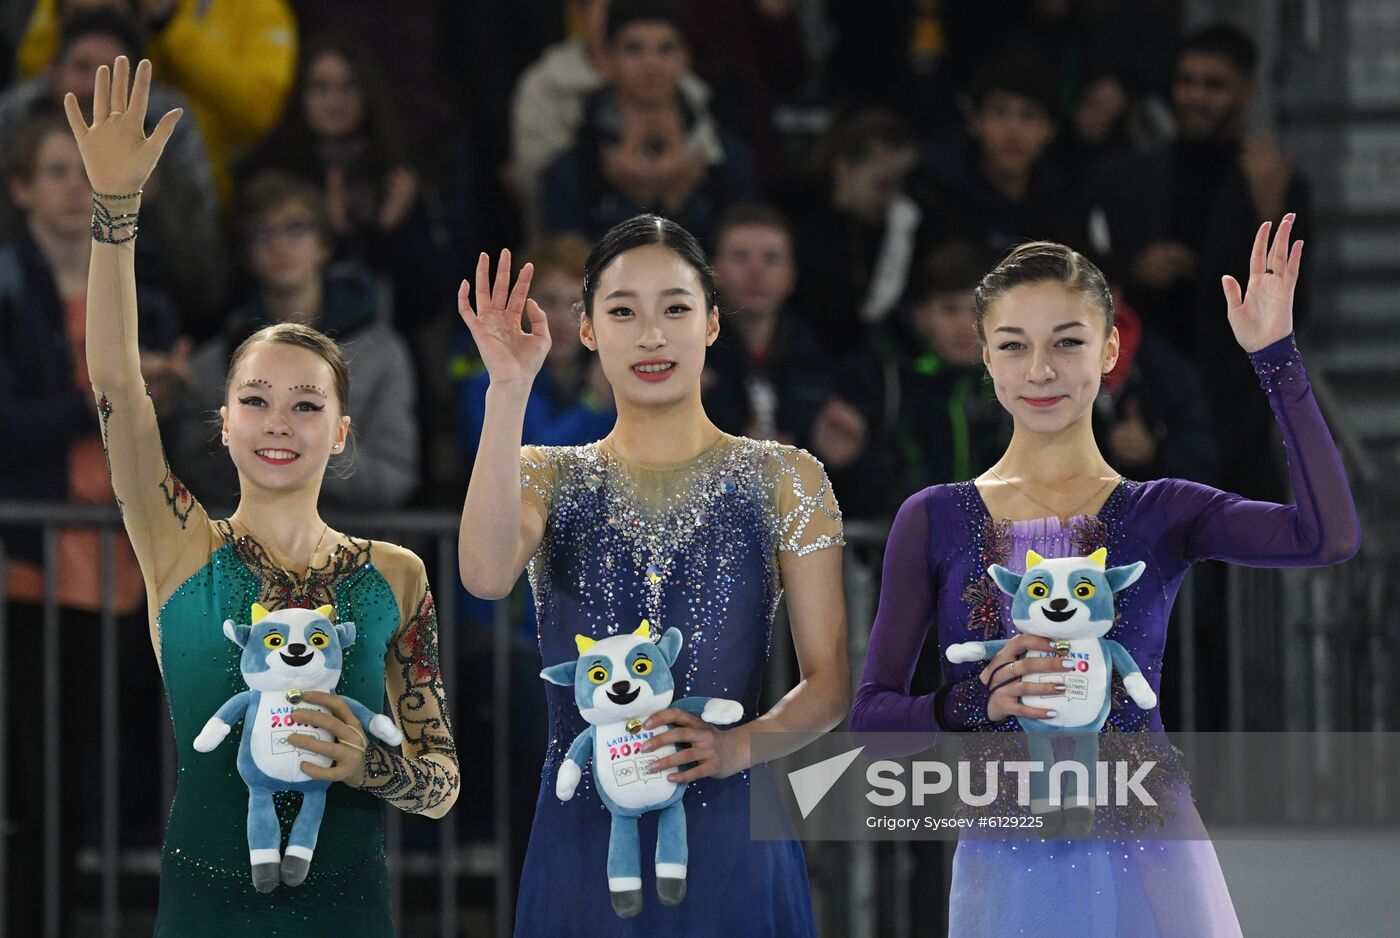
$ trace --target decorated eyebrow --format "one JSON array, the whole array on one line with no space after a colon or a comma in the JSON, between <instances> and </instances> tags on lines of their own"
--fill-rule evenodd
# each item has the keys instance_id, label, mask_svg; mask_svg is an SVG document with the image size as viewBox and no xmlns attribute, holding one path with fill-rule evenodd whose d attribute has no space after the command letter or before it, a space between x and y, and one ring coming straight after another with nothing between
<instances>
[{"instance_id":1,"label":"decorated eyebrow","mask_svg":"<svg viewBox=\"0 0 1400 938\"><path fill-rule=\"evenodd\" d=\"M319 386L307 384L294 386L288 389L289 392L309 392L318 394L322 396L326 396L324 391Z\"/></svg>"},{"instance_id":2,"label":"decorated eyebrow","mask_svg":"<svg viewBox=\"0 0 1400 938\"><path fill-rule=\"evenodd\" d=\"M271 383L261 379L248 379L238 388L241 390L246 387L261 387L269 390L273 389Z\"/></svg>"}]
</instances>

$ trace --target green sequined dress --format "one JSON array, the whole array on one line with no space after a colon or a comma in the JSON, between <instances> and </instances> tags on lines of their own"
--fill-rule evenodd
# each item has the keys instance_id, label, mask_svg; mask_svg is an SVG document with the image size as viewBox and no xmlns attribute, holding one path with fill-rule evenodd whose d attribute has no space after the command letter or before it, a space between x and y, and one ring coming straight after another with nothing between
<instances>
[{"instance_id":1,"label":"green sequined dress","mask_svg":"<svg viewBox=\"0 0 1400 938\"><path fill-rule=\"evenodd\" d=\"M392 544L341 537L313 557L304 577L285 572L301 568L295 561L274 556L234 522L212 520L166 466L148 397L111 399L97 391L110 464L125 523L145 577L151 610L151 636L161 668L173 723L179 770L162 856L157 937L256 938L278 935L382 938L393 934L382 825L383 801L404 810L440 818L458 795L457 761L438 665L436 616L423 565L412 552ZM356 640L347 649L338 692L392 715L406 738L395 750L372 738L366 753L366 785L359 790L332 783L310 872L303 884L261 894L252 887L246 830L249 794L235 766L241 725L214 752L198 753L192 743L206 722L229 697L247 688L239 669L241 650L222 634L224 619L247 622L254 601L269 609L334 605L336 620L356 623ZM284 841L301 802L299 792L275 795Z\"/></svg>"}]
</instances>

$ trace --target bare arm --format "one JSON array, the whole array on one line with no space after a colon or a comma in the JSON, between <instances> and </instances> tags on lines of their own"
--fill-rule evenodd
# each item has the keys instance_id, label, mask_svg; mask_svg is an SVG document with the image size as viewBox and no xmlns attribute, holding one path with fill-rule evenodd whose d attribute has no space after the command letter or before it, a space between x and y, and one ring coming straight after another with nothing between
<instances>
[{"instance_id":1,"label":"bare arm","mask_svg":"<svg viewBox=\"0 0 1400 938\"><path fill-rule=\"evenodd\" d=\"M75 95L66 96L65 109L93 189L99 221L91 253L86 314L86 352L90 377L98 403L113 488L123 512L126 527L149 587L157 587L185 550L185 535L199 527L191 523L191 514L202 510L168 469L157 426L154 408L145 388L140 366L135 270L135 230L130 224L140 205L139 192L155 166L182 112L172 111L163 116L148 139L142 130L152 76L149 61L140 62L128 97L129 62L120 56L110 70L104 65L97 70L91 127L84 121Z\"/></svg>"},{"instance_id":2,"label":"bare arm","mask_svg":"<svg viewBox=\"0 0 1400 938\"><path fill-rule=\"evenodd\" d=\"M510 288L510 252L502 250L493 287L490 283L489 258L483 252L477 266L476 309L472 307L469 284L464 280L458 295L459 312L471 333L490 376L483 427L463 509L459 533L459 571L464 586L477 597L495 599L508 595L543 536L544 520L537 511L524 509L520 483L520 464L523 418L532 383L549 349L550 339L545 314L527 294L534 268L528 264L522 269L513 292ZM531 332L524 332L521 321L528 315Z\"/></svg>"}]
</instances>

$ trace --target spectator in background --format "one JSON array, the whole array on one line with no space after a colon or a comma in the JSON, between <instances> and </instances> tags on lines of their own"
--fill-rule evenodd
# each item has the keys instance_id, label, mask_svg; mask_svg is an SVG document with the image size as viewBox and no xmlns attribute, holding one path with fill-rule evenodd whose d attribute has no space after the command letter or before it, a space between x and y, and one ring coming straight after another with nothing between
<instances>
[{"instance_id":1,"label":"spectator in background","mask_svg":"<svg viewBox=\"0 0 1400 938\"><path fill-rule=\"evenodd\" d=\"M638 214L656 212L677 221L706 244L713 238L716 219L727 205L755 197L756 182L747 148L721 128L707 109L682 92L682 80L689 67L689 48L685 30L685 5L679 0L610 0L606 21L606 47L611 81L588 98L573 146L554 161L544 175L544 212L549 229L556 232L575 232L595 240L614 225Z\"/></svg>"},{"instance_id":2,"label":"spectator in background","mask_svg":"<svg viewBox=\"0 0 1400 938\"><path fill-rule=\"evenodd\" d=\"M583 273L591 246L576 235L560 235L532 245L524 250L522 258L535 266L530 293L547 316L552 343L544 365L534 383L525 413L522 440L529 445L580 445L602 439L612 427L616 417L611 390L598 361L579 341L577 304L581 302ZM473 464L483 422L489 377L478 359L469 354L470 336L462 329L453 368L457 377L459 442L462 465L469 471Z\"/></svg>"},{"instance_id":3,"label":"spectator in background","mask_svg":"<svg viewBox=\"0 0 1400 938\"><path fill-rule=\"evenodd\" d=\"M191 102L195 122L204 138L215 185L224 199L230 194L229 164L232 158L266 134L280 117L291 84L296 58L296 21L286 0L37 0L18 53L20 75L36 75L47 66L59 48L60 23L69 9L108 6L125 13L135 9L146 32L147 51L157 77L179 89ZM152 115L165 113L152 98Z\"/></svg>"},{"instance_id":4,"label":"spectator in background","mask_svg":"<svg viewBox=\"0 0 1400 938\"><path fill-rule=\"evenodd\" d=\"M78 147L63 116L33 118L7 139L10 195L22 214L20 229L0 250L0 430L10 443L0 450L0 491L5 499L114 505L85 351L87 287L93 202ZM99 635L103 569L100 534L95 528L66 527L58 532L55 564L64 687L99 688L103 647ZM9 562L4 590L9 622L0 649L11 663L33 658L33 637L45 630L43 548L36 528L0 530ZM186 346L171 350L178 328L172 305L157 288L139 284L143 373L159 415L166 416L184 381ZM96 828L101 783L95 773L72 770L62 773L61 876L75 877L72 861L80 832ZM13 758L6 838L19 845L44 842L41 760ZM145 583L125 533L112 535L113 603L122 635L145 634ZM22 935L42 934L40 864L28 862L9 864L9 922L0 919L0 932ZM43 684L41 667L11 667L0 693L7 695L10 740L32 736ZM143 641L120 641L122 693L134 712L150 712L159 705L154 671L144 664ZM159 750L156 729L133 725L123 735L122 792L143 792ZM45 730L86 752L101 748L91 710L73 699L58 712L44 714ZM125 829L155 834L157 805L143 795L122 799ZM150 484L168 486L169 480L152 479Z\"/></svg>"},{"instance_id":5,"label":"spectator in background","mask_svg":"<svg viewBox=\"0 0 1400 938\"><path fill-rule=\"evenodd\" d=\"M231 315L224 333L199 347L190 363L196 383L184 416L187 424L172 457L178 475L214 503L236 504L238 476L210 421L225 404L228 356L246 337L262 327L281 322L296 322L317 328L339 342L354 373L354 395L347 408L356 428L345 454L335 456L324 481L322 503L338 507L397 507L406 501L419 482L419 456L414 373L405 341L390 327L381 291L370 271L351 263L332 264L333 230L327 207L315 187L296 177L270 171L249 180L240 193L244 258L255 288L247 303Z\"/></svg>"},{"instance_id":6,"label":"spectator in background","mask_svg":"<svg viewBox=\"0 0 1400 938\"><path fill-rule=\"evenodd\" d=\"M1108 457L1127 477L1141 481L1167 477L1182 478L1212 486L1218 479L1218 455L1210 404L1204 393L1205 379L1192 361L1179 354L1165 339L1144 332L1140 317L1130 305L1115 301L1115 322L1121 338L1118 361L1104 383L1104 390L1094 406L1095 433Z\"/></svg>"},{"instance_id":7,"label":"spectator in background","mask_svg":"<svg viewBox=\"0 0 1400 938\"><path fill-rule=\"evenodd\" d=\"M730 314L719 341L740 342L748 360L747 385L751 416L743 435L759 439L770 439L807 448L816 416L834 391L833 366L809 328L797 318L788 305L798 278L791 228L779 211L760 203L735 206L721 218L712 262L720 298Z\"/></svg>"},{"instance_id":8,"label":"spectator in background","mask_svg":"<svg viewBox=\"0 0 1400 938\"><path fill-rule=\"evenodd\" d=\"M1261 223L1291 210L1307 220L1308 188L1287 156L1269 141L1245 138L1245 115L1253 97L1257 52L1252 39L1232 27L1215 26L1190 36L1181 47L1172 93L1179 138L1150 152L1131 155L1104 167L1090 189L1094 201L1089 220L1094 249L1105 258L1106 271L1141 315L1146 332L1163 337L1201 367L1215 412L1221 467L1220 487L1255 498L1277 500L1284 494L1281 473L1260 464L1259 454L1267 452L1273 422L1267 405L1254 390L1258 382L1248 363L1229 353L1229 326L1220 310L1219 284L1224 273L1248 268L1247 246Z\"/></svg>"},{"instance_id":9,"label":"spectator in background","mask_svg":"<svg viewBox=\"0 0 1400 938\"><path fill-rule=\"evenodd\" d=\"M834 126L828 141L826 173L816 181L816 190L801 194L789 211L797 237L797 268L802 271L793 306L833 355L848 350L859 330L853 323L874 324L884 319L903 297L908 281L910 268L926 234L923 209L903 190L918 161L917 141L910 127L893 113L869 109L855 114Z\"/></svg>"},{"instance_id":10,"label":"spectator in background","mask_svg":"<svg viewBox=\"0 0 1400 938\"><path fill-rule=\"evenodd\" d=\"M819 424L817 453L826 461L845 510L854 515L889 517L899 506L907 492L931 483L962 481L975 477L994 461L1005 445L1001 412L984 376L981 345L976 331L974 289L997 258L977 242L962 240L937 245L924 256L916 271L906 315L892 317L870 336L866 346L842 368L842 393L868 429L856 457L838 449L823 455L826 441L841 435L840 418L825 412Z\"/></svg>"},{"instance_id":11,"label":"spectator in background","mask_svg":"<svg viewBox=\"0 0 1400 938\"><path fill-rule=\"evenodd\" d=\"M451 294L445 256L433 232L422 196L420 176L409 155L371 55L351 42L337 37L322 37L309 42L302 53L296 89L283 120L240 170L244 178L268 169L283 170L306 180L321 190L335 237L335 258L355 261L387 276L393 285L396 324L408 335L434 314Z\"/></svg>"},{"instance_id":12,"label":"spectator in background","mask_svg":"<svg viewBox=\"0 0 1400 938\"><path fill-rule=\"evenodd\" d=\"M721 122L738 130L753 150L761 174L766 180L780 171L772 112L777 103L796 98L802 91L809 69L809 56L800 27L797 0L709 0L691 5L691 32L697 70L714 91L714 110Z\"/></svg>"},{"instance_id":13,"label":"spectator in background","mask_svg":"<svg viewBox=\"0 0 1400 938\"><path fill-rule=\"evenodd\" d=\"M213 330L213 319L222 313L225 270L219 207L204 140L194 122L182 121L168 143L160 169L147 184L141 219L142 234L137 249L152 280L163 284L177 305L186 327L196 335ZM44 71L0 93L0 142L13 141L21 125L42 111L61 115L64 95L74 93L85 113L91 113L92 77L99 65L110 64L120 54L137 63L144 53L138 24L117 8L77 10L63 22L56 54ZM153 82L150 95L151 128L159 114L186 105L185 99L167 84ZM13 216L0 225L7 234L16 226Z\"/></svg>"},{"instance_id":14,"label":"spectator in background","mask_svg":"<svg viewBox=\"0 0 1400 938\"><path fill-rule=\"evenodd\" d=\"M1049 239L1074 244L1082 242L1076 211L1079 206L1067 178L1045 157L1058 129L1052 76L1042 60L1030 53L1012 53L998 58L983 69L972 83L964 128L952 132L926 151L926 164L936 187L941 216L957 220L944 222L962 234L974 236L999 255L1023 240Z\"/></svg>"},{"instance_id":15,"label":"spectator in background","mask_svg":"<svg viewBox=\"0 0 1400 938\"><path fill-rule=\"evenodd\" d=\"M546 225L542 200L543 174L556 159L572 147L583 121L587 99L606 85L607 19L610 0L577 0L581 34L550 47L523 72L515 88L511 108L510 147L511 173L520 201L527 233L534 238L541 237ZM693 110L706 111L711 91L688 67L679 80L679 93Z\"/></svg>"}]
</instances>

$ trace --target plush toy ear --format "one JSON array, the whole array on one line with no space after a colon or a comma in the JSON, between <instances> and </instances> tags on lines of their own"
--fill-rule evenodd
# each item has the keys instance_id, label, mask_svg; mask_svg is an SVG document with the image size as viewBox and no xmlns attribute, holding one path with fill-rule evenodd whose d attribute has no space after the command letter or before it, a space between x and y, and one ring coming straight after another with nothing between
<instances>
[{"instance_id":1,"label":"plush toy ear","mask_svg":"<svg viewBox=\"0 0 1400 938\"><path fill-rule=\"evenodd\" d=\"M551 683L562 686L573 686L575 673L578 662L576 660L562 663L544 669L539 673L542 678Z\"/></svg>"},{"instance_id":2,"label":"plush toy ear","mask_svg":"<svg viewBox=\"0 0 1400 938\"><path fill-rule=\"evenodd\" d=\"M1145 562L1139 561L1130 565L1112 568L1105 571L1106 578L1113 592L1117 593L1133 583L1139 578L1145 569Z\"/></svg>"},{"instance_id":3,"label":"plush toy ear","mask_svg":"<svg viewBox=\"0 0 1400 938\"><path fill-rule=\"evenodd\" d=\"M334 627L339 635L342 649L351 646L354 642L356 638L356 628L355 624L352 620L351 622L335 623Z\"/></svg>"},{"instance_id":4,"label":"plush toy ear","mask_svg":"<svg viewBox=\"0 0 1400 938\"><path fill-rule=\"evenodd\" d=\"M668 666L673 665L677 659L683 642L683 634L677 629L673 627L667 629L657 643L660 651Z\"/></svg>"},{"instance_id":5,"label":"plush toy ear","mask_svg":"<svg viewBox=\"0 0 1400 938\"><path fill-rule=\"evenodd\" d=\"M334 610L332 605L326 604L316 608L314 612L334 622Z\"/></svg>"},{"instance_id":6,"label":"plush toy ear","mask_svg":"<svg viewBox=\"0 0 1400 938\"><path fill-rule=\"evenodd\" d=\"M1027 550L1025 565L1027 571L1043 562L1044 558L1033 550Z\"/></svg>"},{"instance_id":7,"label":"plush toy ear","mask_svg":"<svg viewBox=\"0 0 1400 938\"><path fill-rule=\"evenodd\" d=\"M269 611L257 603L253 603L251 607L250 622L255 625L268 615Z\"/></svg>"},{"instance_id":8,"label":"plush toy ear","mask_svg":"<svg viewBox=\"0 0 1400 938\"><path fill-rule=\"evenodd\" d=\"M228 639L240 647L245 647L251 633L251 627L244 625L236 625L230 618L223 623L223 632Z\"/></svg>"},{"instance_id":9,"label":"plush toy ear","mask_svg":"<svg viewBox=\"0 0 1400 938\"><path fill-rule=\"evenodd\" d=\"M988 569L988 573L996 583L1001 590L1009 595L1015 595L1020 587L1022 576L999 564L993 564Z\"/></svg>"},{"instance_id":10,"label":"plush toy ear","mask_svg":"<svg viewBox=\"0 0 1400 938\"><path fill-rule=\"evenodd\" d=\"M633 635L649 639L650 637L650 625L649 620L643 618L637 630L634 631Z\"/></svg>"},{"instance_id":11,"label":"plush toy ear","mask_svg":"<svg viewBox=\"0 0 1400 938\"><path fill-rule=\"evenodd\" d=\"M576 646L580 654L584 654L598 641L582 634L576 634L575 639Z\"/></svg>"},{"instance_id":12,"label":"plush toy ear","mask_svg":"<svg viewBox=\"0 0 1400 938\"><path fill-rule=\"evenodd\" d=\"M1106 548L1099 548L1085 558L1103 570L1106 566L1106 559L1107 553Z\"/></svg>"}]
</instances>

